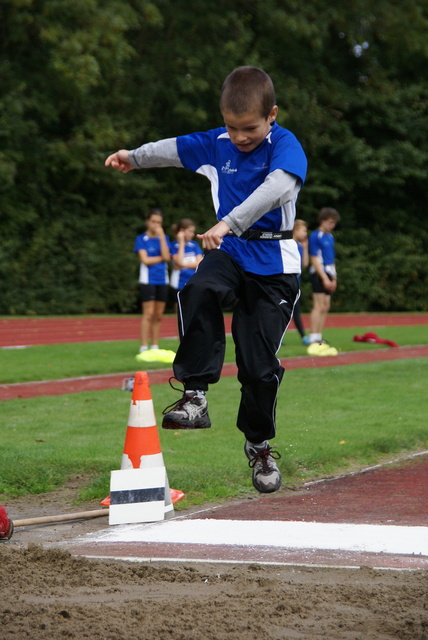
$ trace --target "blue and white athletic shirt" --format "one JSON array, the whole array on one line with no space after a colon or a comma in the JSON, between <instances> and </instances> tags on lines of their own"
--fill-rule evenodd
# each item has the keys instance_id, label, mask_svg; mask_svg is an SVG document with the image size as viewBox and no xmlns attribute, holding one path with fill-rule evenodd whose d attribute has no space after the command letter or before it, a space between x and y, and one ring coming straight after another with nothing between
<instances>
[{"instance_id":1,"label":"blue and white athletic shirt","mask_svg":"<svg viewBox=\"0 0 428 640\"><path fill-rule=\"evenodd\" d=\"M336 276L335 259L334 238L331 233L326 233L318 229L309 235L309 255L318 257L326 273L334 277ZM309 271L311 274L317 272L312 264Z\"/></svg>"},{"instance_id":2,"label":"blue and white athletic shirt","mask_svg":"<svg viewBox=\"0 0 428 640\"><path fill-rule=\"evenodd\" d=\"M187 268L183 268L181 269L173 269L171 273L170 282L171 287L175 289L181 290L196 270ZM202 249L196 241L191 240L186 243L184 249L184 263L194 261L198 255L202 255ZM170 248L172 256L177 254L179 250L179 241L173 241Z\"/></svg>"},{"instance_id":3,"label":"blue and white athletic shirt","mask_svg":"<svg viewBox=\"0 0 428 640\"><path fill-rule=\"evenodd\" d=\"M303 183L306 177L307 161L301 145L293 134L275 123L263 142L251 152L240 152L231 141L225 127L203 132L177 137L177 148L180 160L185 168L204 175L210 180L212 197L217 217L219 221L250 196L254 190L262 184L269 173L281 169L298 177ZM281 273L300 273L300 259L295 240L268 241L246 240L231 236L224 236L220 249L231 255L245 271L261 275L269 275ZM270 231L292 230L295 217L295 199L267 212L250 228Z\"/></svg>"},{"instance_id":4,"label":"blue and white athletic shirt","mask_svg":"<svg viewBox=\"0 0 428 640\"><path fill-rule=\"evenodd\" d=\"M169 280L168 271L168 266L166 262L161 262L151 265L140 264L139 284L163 285L168 284ZM161 246L159 237L152 237L145 233L136 237L134 248L134 252L138 254L139 249L146 250L148 257L161 256ZM169 239L166 235L166 240L169 247Z\"/></svg>"}]
</instances>

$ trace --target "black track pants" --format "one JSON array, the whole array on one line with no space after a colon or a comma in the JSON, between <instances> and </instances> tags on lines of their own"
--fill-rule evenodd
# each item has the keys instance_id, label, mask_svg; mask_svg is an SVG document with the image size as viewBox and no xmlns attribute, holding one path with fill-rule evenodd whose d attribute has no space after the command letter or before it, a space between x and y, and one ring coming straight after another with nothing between
<instances>
[{"instance_id":1,"label":"black track pants","mask_svg":"<svg viewBox=\"0 0 428 640\"><path fill-rule=\"evenodd\" d=\"M197 271L178 295L178 319L180 335L180 343L174 363L174 375L185 384L185 388L207 390L209 385L219 380L224 359L225 345L225 335L223 309L235 302L232 325L232 332L236 349L236 360L241 388L241 400L236 425L252 443L258 443L275 436L275 413L278 390L284 371L276 355L291 318L294 305L300 291L296 275L281 274L272 276L260 276L243 271L231 257L221 250L213 250L206 254Z\"/></svg>"}]
</instances>

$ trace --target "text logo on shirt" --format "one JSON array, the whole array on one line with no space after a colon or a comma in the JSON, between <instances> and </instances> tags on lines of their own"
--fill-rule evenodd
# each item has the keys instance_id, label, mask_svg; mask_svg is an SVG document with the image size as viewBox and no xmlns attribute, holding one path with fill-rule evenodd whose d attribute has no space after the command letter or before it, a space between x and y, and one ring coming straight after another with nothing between
<instances>
[{"instance_id":1,"label":"text logo on shirt","mask_svg":"<svg viewBox=\"0 0 428 640\"><path fill-rule=\"evenodd\" d=\"M236 168L231 168L231 160L228 160L225 164L221 169L222 173L228 174L232 174L238 171L237 170Z\"/></svg>"}]
</instances>

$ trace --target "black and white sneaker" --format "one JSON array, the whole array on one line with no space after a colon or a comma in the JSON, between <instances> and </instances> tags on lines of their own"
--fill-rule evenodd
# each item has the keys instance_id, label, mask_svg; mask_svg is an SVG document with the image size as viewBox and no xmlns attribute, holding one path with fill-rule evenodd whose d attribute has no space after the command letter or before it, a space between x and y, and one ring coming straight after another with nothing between
<instances>
[{"instance_id":1,"label":"black and white sneaker","mask_svg":"<svg viewBox=\"0 0 428 640\"><path fill-rule=\"evenodd\" d=\"M211 422L208 413L208 406L204 391L185 391L180 399L166 408L163 412L164 415L162 423L164 429L178 430L176 429L202 429L211 427Z\"/></svg>"},{"instance_id":2,"label":"black and white sneaker","mask_svg":"<svg viewBox=\"0 0 428 640\"><path fill-rule=\"evenodd\" d=\"M262 493L271 493L280 489L281 485L281 475L275 460L281 459L281 455L268 444L267 440L257 446L247 441L245 442L244 450L246 455L249 460L249 466L252 470L252 480L254 488Z\"/></svg>"}]
</instances>

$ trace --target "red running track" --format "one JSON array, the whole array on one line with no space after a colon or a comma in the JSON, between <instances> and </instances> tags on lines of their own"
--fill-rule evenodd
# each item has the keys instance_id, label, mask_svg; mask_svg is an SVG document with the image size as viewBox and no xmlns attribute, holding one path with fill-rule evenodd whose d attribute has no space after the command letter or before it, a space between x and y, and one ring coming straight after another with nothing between
<instances>
[{"instance_id":1,"label":"red running track","mask_svg":"<svg viewBox=\"0 0 428 640\"><path fill-rule=\"evenodd\" d=\"M45 395L49 396L90 391L99 391L107 389L120 389L124 378L133 376L135 372L125 373L30 382L7 384L0 385L0 401L18 398L28 398ZM414 347L402 347L390 349L378 349L371 351L366 351L342 353L335 357L312 357L306 356L282 359L281 362L285 369L333 367L351 364L356 364L423 357L428 357L428 344ZM173 374L172 368L148 371L150 384L165 384ZM238 367L233 363L225 363L222 370L222 377L236 376Z\"/></svg>"},{"instance_id":2,"label":"red running track","mask_svg":"<svg viewBox=\"0 0 428 640\"><path fill-rule=\"evenodd\" d=\"M0 319L0 347L14 347L47 344L125 340L139 340L141 316L133 315L118 316L38 318L21 319L17 318L6 318ZM363 328L387 326L411 326L423 324L428 324L428 314L333 314L328 317L326 328L344 328L348 327ZM162 321L161 330L161 338L178 336L176 316L165 316ZM226 315L225 320L226 331L230 333L231 315ZM308 316L303 315L303 320L308 326Z\"/></svg>"}]
</instances>

